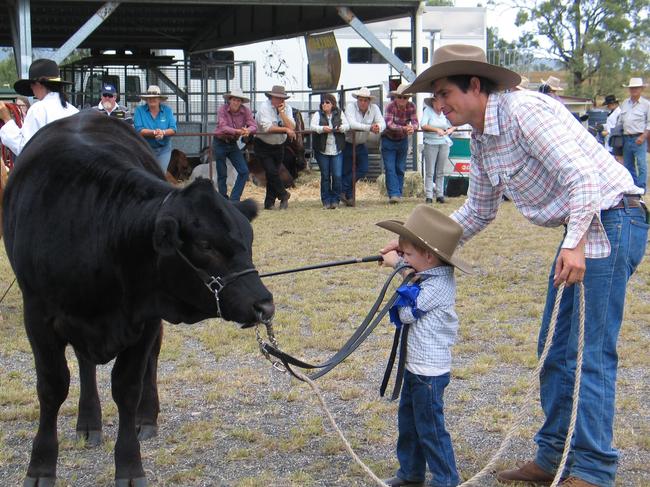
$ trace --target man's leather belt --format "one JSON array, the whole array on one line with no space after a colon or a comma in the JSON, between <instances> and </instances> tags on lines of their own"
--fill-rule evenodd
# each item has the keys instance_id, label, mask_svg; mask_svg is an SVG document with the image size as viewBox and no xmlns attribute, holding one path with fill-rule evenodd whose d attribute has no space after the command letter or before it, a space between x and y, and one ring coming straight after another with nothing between
<instances>
[{"instance_id":1,"label":"man's leather belt","mask_svg":"<svg viewBox=\"0 0 650 487\"><path fill-rule=\"evenodd\" d=\"M627 201L627 206L633 208L641 207L641 200L640 195L624 195L622 199L618 203L609 209L620 209L625 208L625 201Z\"/></svg>"},{"instance_id":2,"label":"man's leather belt","mask_svg":"<svg viewBox=\"0 0 650 487\"><path fill-rule=\"evenodd\" d=\"M221 136L215 136L217 139L225 143L235 143L237 139L235 137Z\"/></svg>"},{"instance_id":3,"label":"man's leather belt","mask_svg":"<svg viewBox=\"0 0 650 487\"><path fill-rule=\"evenodd\" d=\"M635 133L637 134L623 134L627 137L638 137L643 134L639 133Z\"/></svg>"}]
</instances>

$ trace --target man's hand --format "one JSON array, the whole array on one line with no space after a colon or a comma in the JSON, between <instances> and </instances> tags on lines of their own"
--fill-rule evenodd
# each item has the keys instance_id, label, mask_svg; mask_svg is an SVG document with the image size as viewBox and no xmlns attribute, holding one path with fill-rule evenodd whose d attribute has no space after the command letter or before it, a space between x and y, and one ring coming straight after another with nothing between
<instances>
[{"instance_id":1,"label":"man's hand","mask_svg":"<svg viewBox=\"0 0 650 487\"><path fill-rule=\"evenodd\" d=\"M635 141L636 145L640 145L644 143L646 139L645 134L641 134Z\"/></svg>"},{"instance_id":2,"label":"man's hand","mask_svg":"<svg viewBox=\"0 0 650 487\"><path fill-rule=\"evenodd\" d=\"M323 126L323 132L328 134L333 132L333 129L331 127L327 126Z\"/></svg>"},{"instance_id":3,"label":"man's hand","mask_svg":"<svg viewBox=\"0 0 650 487\"><path fill-rule=\"evenodd\" d=\"M5 122L7 122L11 120L11 116L10 112L8 108L4 102L0 102L0 119L1 119Z\"/></svg>"},{"instance_id":4,"label":"man's hand","mask_svg":"<svg viewBox=\"0 0 650 487\"><path fill-rule=\"evenodd\" d=\"M408 135L412 135L414 132L414 127L411 125L407 125L405 128L405 130Z\"/></svg>"},{"instance_id":5,"label":"man's hand","mask_svg":"<svg viewBox=\"0 0 650 487\"><path fill-rule=\"evenodd\" d=\"M294 130L288 127L285 127L285 132L289 140L293 140L296 138L296 134Z\"/></svg>"},{"instance_id":6,"label":"man's hand","mask_svg":"<svg viewBox=\"0 0 650 487\"><path fill-rule=\"evenodd\" d=\"M583 237L575 249L561 249L557 259L556 264L553 283L554 287L558 287L560 283L565 282L567 286L583 281L586 268L586 263L584 249L585 243Z\"/></svg>"},{"instance_id":7,"label":"man's hand","mask_svg":"<svg viewBox=\"0 0 650 487\"><path fill-rule=\"evenodd\" d=\"M379 124L375 123L376 124L372 124L370 129L372 133L378 134L380 130L380 128Z\"/></svg>"}]
</instances>

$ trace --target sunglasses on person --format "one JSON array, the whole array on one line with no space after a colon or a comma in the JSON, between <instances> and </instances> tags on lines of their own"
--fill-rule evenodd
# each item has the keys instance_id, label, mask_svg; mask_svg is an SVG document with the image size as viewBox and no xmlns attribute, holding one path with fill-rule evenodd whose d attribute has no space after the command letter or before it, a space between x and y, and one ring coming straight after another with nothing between
<instances>
[{"instance_id":1,"label":"sunglasses on person","mask_svg":"<svg viewBox=\"0 0 650 487\"><path fill-rule=\"evenodd\" d=\"M324 104L331 104L331 101L327 100L325 100L321 103Z\"/></svg>"},{"instance_id":2,"label":"sunglasses on person","mask_svg":"<svg viewBox=\"0 0 650 487\"><path fill-rule=\"evenodd\" d=\"M108 93L104 93L103 92L102 97L110 98L114 98L115 96L114 94Z\"/></svg>"}]
</instances>

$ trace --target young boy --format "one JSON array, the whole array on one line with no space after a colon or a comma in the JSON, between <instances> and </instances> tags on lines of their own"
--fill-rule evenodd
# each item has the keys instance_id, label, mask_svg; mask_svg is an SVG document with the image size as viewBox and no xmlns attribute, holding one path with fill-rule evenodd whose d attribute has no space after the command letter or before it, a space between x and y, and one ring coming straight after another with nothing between
<instances>
[{"instance_id":1,"label":"young boy","mask_svg":"<svg viewBox=\"0 0 650 487\"><path fill-rule=\"evenodd\" d=\"M413 268L418 278L412 286L419 286L419 292L400 293L410 304L397 307L399 325L408 327L404 380L398 412L398 429L397 455L400 466L395 477L385 480L389 486L424 486L427 463L432 474L431 487L453 487L460 484L450 437L444 426L443 393L450 380L451 348L455 341L458 327L458 319L454 309L455 295L454 266L469 274L472 266L453 255L462 235L462 227L449 217L427 205L417 205L405 223L389 219L376 224L399 235L399 253L393 250L383 255L383 265L392 267L405 264Z\"/></svg>"}]
</instances>

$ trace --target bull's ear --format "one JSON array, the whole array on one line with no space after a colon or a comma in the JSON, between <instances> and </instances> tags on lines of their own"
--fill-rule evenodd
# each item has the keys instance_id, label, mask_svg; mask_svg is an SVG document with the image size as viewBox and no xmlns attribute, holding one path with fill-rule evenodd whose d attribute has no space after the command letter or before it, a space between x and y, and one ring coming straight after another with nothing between
<instances>
[{"instance_id":1,"label":"bull's ear","mask_svg":"<svg viewBox=\"0 0 650 487\"><path fill-rule=\"evenodd\" d=\"M258 206L254 199L247 199L246 200L237 202L233 202L236 208L251 222L258 214Z\"/></svg>"},{"instance_id":2,"label":"bull's ear","mask_svg":"<svg viewBox=\"0 0 650 487\"><path fill-rule=\"evenodd\" d=\"M182 241L179 236L179 226L177 220L171 217L167 216L156 220L153 238L154 249L161 255L172 255L181 247Z\"/></svg>"}]
</instances>

